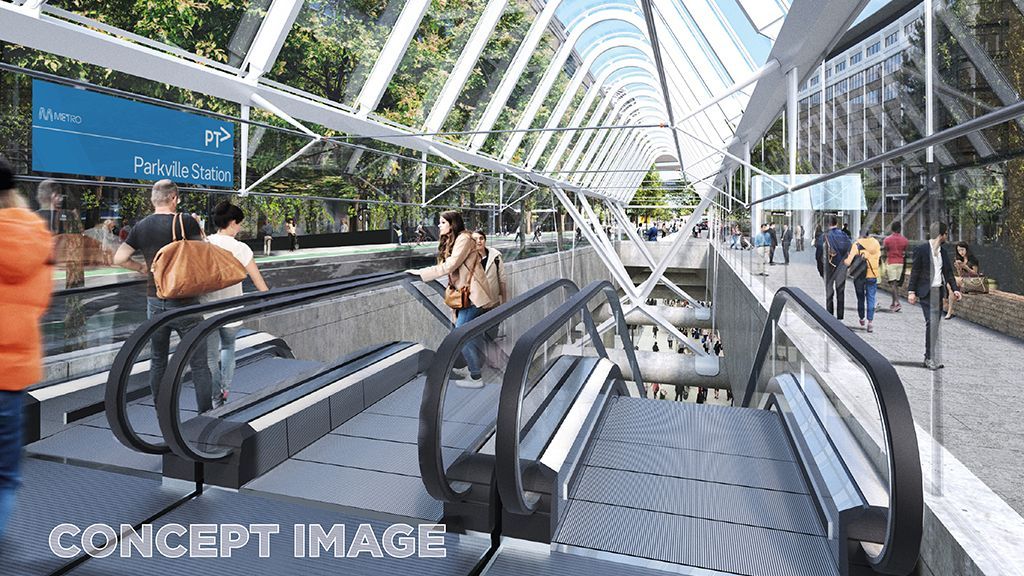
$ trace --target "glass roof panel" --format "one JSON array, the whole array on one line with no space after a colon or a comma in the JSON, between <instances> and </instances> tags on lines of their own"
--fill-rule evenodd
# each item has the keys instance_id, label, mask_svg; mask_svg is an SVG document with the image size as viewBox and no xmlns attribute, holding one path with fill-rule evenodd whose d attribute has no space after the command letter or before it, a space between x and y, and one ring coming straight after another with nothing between
<instances>
[{"instance_id":1,"label":"glass roof panel","mask_svg":"<svg viewBox=\"0 0 1024 576\"><path fill-rule=\"evenodd\" d=\"M423 123L456 63L487 4L487 0L444 0L432 2L379 104L376 112L387 119L409 126L418 126Z\"/></svg>"},{"instance_id":2,"label":"glass roof panel","mask_svg":"<svg viewBox=\"0 0 1024 576\"><path fill-rule=\"evenodd\" d=\"M503 130L514 129L553 58L558 48L560 43L552 31L549 29L544 32L523 73L492 129L497 130ZM491 154L498 154L510 136L509 132L491 134L480 149L484 152Z\"/></svg>"},{"instance_id":3,"label":"glass roof panel","mask_svg":"<svg viewBox=\"0 0 1024 576\"><path fill-rule=\"evenodd\" d=\"M390 0L375 2L355 0L308 0L303 5L275 63L266 77L342 104L353 105L364 83L405 4L405 0Z\"/></svg>"},{"instance_id":4,"label":"glass roof panel","mask_svg":"<svg viewBox=\"0 0 1024 576\"><path fill-rule=\"evenodd\" d=\"M555 18L566 25L568 25L585 13L599 8L606 9L618 7L622 7L632 9L639 9L639 3L632 0L563 0L555 12Z\"/></svg>"},{"instance_id":5,"label":"glass roof panel","mask_svg":"<svg viewBox=\"0 0 1024 576\"><path fill-rule=\"evenodd\" d=\"M537 16L529 0L510 0L507 5L504 12L489 39L473 71L467 80L455 105L447 117L442 130L446 132L472 131L476 126L488 103L499 85L515 54ZM468 143L471 135L455 135L447 137L457 142Z\"/></svg>"},{"instance_id":6,"label":"glass roof panel","mask_svg":"<svg viewBox=\"0 0 1024 576\"><path fill-rule=\"evenodd\" d=\"M50 0L50 5L122 30L184 50L215 61L237 67L241 65L272 0L240 0L213 2L112 2L106 0Z\"/></svg>"}]
</instances>

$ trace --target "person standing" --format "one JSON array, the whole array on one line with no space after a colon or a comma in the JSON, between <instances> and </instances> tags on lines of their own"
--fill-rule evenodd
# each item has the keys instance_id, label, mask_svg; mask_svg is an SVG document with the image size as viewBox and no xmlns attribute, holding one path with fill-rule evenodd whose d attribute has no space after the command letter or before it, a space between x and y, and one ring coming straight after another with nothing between
<instances>
[{"instance_id":1,"label":"person standing","mask_svg":"<svg viewBox=\"0 0 1024 576\"><path fill-rule=\"evenodd\" d=\"M771 223L768 227L767 231L770 239L768 261L769 261L769 265L774 266L774 254L779 243L779 239L775 229L775 224Z\"/></svg>"},{"instance_id":2,"label":"person standing","mask_svg":"<svg viewBox=\"0 0 1024 576\"><path fill-rule=\"evenodd\" d=\"M486 235L483 231L476 230L472 234L475 248L480 258L480 263L483 268L490 294L497 297L491 308L504 304L508 301L507 279L501 253L497 249L487 246Z\"/></svg>"},{"instance_id":3,"label":"person standing","mask_svg":"<svg viewBox=\"0 0 1024 576\"><path fill-rule=\"evenodd\" d=\"M47 222L28 209L28 201L16 190L13 169L0 157L0 317L0 361L4 374L0 382L0 539L4 533L15 506L16 491L21 484L21 464L24 390L42 379L42 341L40 321L49 304L52 291L52 268L51 263L52 239Z\"/></svg>"},{"instance_id":4,"label":"person standing","mask_svg":"<svg viewBox=\"0 0 1024 576\"><path fill-rule=\"evenodd\" d=\"M153 184L151 195L154 212L136 224L132 229L125 242L118 249L113 258L113 264L147 275L147 318L152 318L173 310L197 304L198 298L164 299L158 297L153 276L151 272L153 260L160 249L172 242L179 198L178 188L172 180L164 179ZM172 330L183 336L202 320L198 316L187 316L176 319L157 330L151 337L150 389L155 403L158 397L159 385L167 365L171 334ZM189 361L199 413L209 411L212 407L211 376L207 359L206 341L201 341ZM181 219L185 237L191 240L202 240L203 236L198 223L190 215L182 214ZM136 262L131 256L138 250L142 251L145 263Z\"/></svg>"},{"instance_id":5,"label":"person standing","mask_svg":"<svg viewBox=\"0 0 1024 576\"><path fill-rule=\"evenodd\" d=\"M878 241L869 235L868 229L863 229L859 239L853 246L845 262L848 269L859 254L864 260L863 270L858 270L854 277L854 286L857 299L857 307L860 326L864 327L866 318L866 332L873 332L873 321L874 315L881 254L881 247Z\"/></svg>"},{"instance_id":6,"label":"person standing","mask_svg":"<svg viewBox=\"0 0 1024 576\"><path fill-rule=\"evenodd\" d=\"M423 282L429 282L444 276L448 276L449 285L458 290L467 288L469 292L469 306L456 310L454 327L462 326L482 314L496 303L496 297L491 294L480 261L480 256L473 244L471 234L466 230L462 214L457 211L446 211L441 214L439 225L440 237L438 248L437 265L426 268L407 270L411 274L418 275ZM468 375L461 371L453 371L453 375L457 381L455 385L471 388L479 388L483 387L481 368L481 351L478 339L473 339L463 347L463 354L467 363Z\"/></svg>"},{"instance_id":7,"label":"person standing","mask_svg":"<svg viewBox=\"0 0 1024 576\"><path fill-rule=\"evenodd\" d=\"M252 249L236 239L245 216L240 208L225 200L215 207L212 216L213 222L218 231L207 239L210 243L228 251L242 264L258 291L265 292L269 289L256 265ZM235 342L237 334L242 325L240 321L224 325L211 335L207 344L208 353L207 358L211 371L215 405L223 405L227 400L235 369ZM201 296L200 301L211 302L243 295L242 282L239 283Z\"/></svg>"},{"instance_id":8,"label":"person standing","mask_svg":"<svg viewBox=\"0 0 1024 576\"><path fill-rule=\"evenodd\" d=\"M289 239L290 251L295 251L298 249L297 232L293 217L288 217L285 222L285 230Z\"/></svg>"},{"instance_id":9,"label":"person standing","mask_svg":"<svg viewBox=\"0 0 1024 576\"><path fill-rule=\"evenodd\" d=\"M790 263L790 254L789 256L790 249L793 239L793 233L788 224L784 224L781 241L784 259L784 264L788 266Z\"/></svg>"},{"instance_id":10,"label":"person standing","mask_svg":"<svg viewBox=\"0 0 1024 576\"><path fill-rule=\"evenodd\" d=\"M756 252L756 274L760 276L765 276L769 275L765 271L765 264L769 257L769 251L771 244L771 238L766 224L761 224L760 231L754 238L754 244Z\"/></svg>"},{"instance_id":11,"label":"person standing","mask_svg":"<svg viewBox=\"0 0 1024 576\"><path fill-rule=\"evenodd\" d=\"M264 242L264 248L263 252L264 256L271 256L271 251L273 236L273 226L269 220L264 224L262 229Z\"/></svg>"},{"instance_id":12,"label":"person standing","mask_svg":"<svg viewBox=\"0 0 1024 576\"><path fill-rule=\"evenodd\" d=\"M805 231L803 225L796 225L795 230L796 251L800 252L805 250Z\"/></svg>"},{"instance_id":13,"label":"person standing","mask_svg":"<svg viewBox=\"0 0 1024 576\"><path fill-rule=\"evenodd\" d=\"M936 359L935 351L938 346L939 324L942 316L941 301L946 295L946 286L952 287L952 297L959 301L962 297L954 274L950 257L941 247L947 240L947 225L942 222L933 222L929 229L930 240L916 247L913 251L913 262L908 288L908 302L913 305L919 302L925 317L926 334L924 367L933 370L943 367Z\"/></svg>"},{"instance_id":14,"label":"person standing","mask_svg":"<svg viewBox=\"0 0 1024 576\"><path fill-rule=\"evenodd\" d=\"M890 312L900 312L901 308L898 291L904 280L905 264L905 252L910 242L901 234L901 222L896 220L891 223L891 233L883 241L886 257L886 262L884 278L889 285L892 297L892 301L889 307Z\"/></svg>"},{"instance_id":15,"label":"person standing","mask_svg":"<svg viewBox=\"0 0 1024 576\"><path fill-rule=\"evenodd\" d=\"M842 320L844 316L845 294L845 286L847 275L847 267L845 261L851 247L850 239L838 226L838 217L831 216L829 230L823 234L822 245L826 290L826 307L829 314L834 314L838 320Z\"/></svg>"}]
</instances>

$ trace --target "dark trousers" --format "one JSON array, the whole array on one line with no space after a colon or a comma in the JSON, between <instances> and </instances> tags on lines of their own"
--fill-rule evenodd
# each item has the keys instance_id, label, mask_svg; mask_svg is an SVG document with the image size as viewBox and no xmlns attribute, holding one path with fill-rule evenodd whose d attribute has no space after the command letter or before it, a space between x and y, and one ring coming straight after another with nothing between
<instances>
[{"instance_id":1,"label":"dark trousers","mask_svg":"<svg viewBox=\"0 0 1024 576\"><path fill-rule=\"evenodd\" d=\"M790 262L790 243L783 243L782 246L784 259L784 263L788 265Z\"/></svg>"},{"instance_id":2,"label":"dark trousers","mask_svg":"<svg viewBox=\"0 0 1024 576\"><path fill-rule=\"evenodd\" d=\"M0 537L2 537L13 510L15 501L15 493L21 482L20 465L22 446L23 406L24 392L0 391Z\"/></svg>"},{"instance_id":3,"label":"dark trousers","mask_svg":"<svg viewBox=\"0 0 1024 576\"><path fill-rule=\"evenodd\" d=\"M292 234L288 234L291 252L296 250L298 245L297 242L297 235Z\"/></svg>"},{"instance_id":4,"label":"dark trousers","mask_svg":"<svg viewBox=\"0 0 1024 576\"><path fill-rule=\"evenodd\" d=\"M843 262L834 268L830 263L826 262L825 266L827 271L825 280L826 296L826 308L829 314L835 315L837 319L842 320L844 316L845 294L845 286L847 275L847 267ZM833 298L835 301L835 306L833 306Z\"/></svg>"},{"instance_id":5,"label":"dark trousers","mask_svg":"<svg viewBox=\"0 0 1024 576\"><path fill-rule=\"evenodd\" d=\"M769 247L769 263L772 264L774 263L774 259L775 251L777 247L777 244L772 243Z\"/></svg>"},{"instance_id":6,"label":"dark trousers","mask_svg":"<svg viewBox=\"0 0 1024 576\"><path fill-rule=\"evenodd\" d=\"M190 315L173 321L158 329L151 337L150 387L153 398L156 404L160 382L167 367L171 332L177 332L181 338L202 320L202 316L194 316ZM198 409L200 413L212 410L212 377L207 358L207 340L202 339L189 360ZM151 318L172 310L195 304L198 300L190 299L167 300L151 297L147 297L147 317Z\"/></svg>"},{"instance_id":7,"label":"dark trousers","mask_svg":"<svg viewBox=\"0 0 1024 576\"><path fill-rule=\"evenodd\" d=\"M941 304L941 295L939 295L939 305L931 306L931 298L929 294L929 297L919 299L919 303L925 318L926 333L925 346L925 361L935 358L934 352L938 344L939 324L943 316L943 312ZM932 292L938 292L936 289Z\"/></svg>"}]
</instances>

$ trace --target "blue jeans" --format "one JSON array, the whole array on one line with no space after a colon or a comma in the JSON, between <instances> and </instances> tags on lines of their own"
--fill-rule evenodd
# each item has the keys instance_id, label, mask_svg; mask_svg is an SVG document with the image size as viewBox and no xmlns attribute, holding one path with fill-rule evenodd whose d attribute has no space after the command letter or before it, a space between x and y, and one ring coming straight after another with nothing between
<instances>
[{"instance_id":1,"label":"blue jeans","mask_svg":"<svg viewBox=\"0 0 1024 576\"><path fill-rule=\"evenodd\" d=\"M176 331L181 338L202 320L201 316L192 315L175 320L157 330L151 337L150 387L155 404L158 396L159 385L167 366L171 331ZM212 410L212 378L207 358L207 345L205 340L200 342L189 360L198 408L200 413ZM166 300L153 297L147 297L147 317L150 318L172 310L196 304L196 299L186 299Z\"/></svg>"},{"instance_id":2,"label":"blue jeans","mask_svg":"<svg viewBox=\"0 0 1024 576\"><path fill-rule=\"evenodd\" d=\"M23 392L0 391L0 536L1 538L13 511L15 500L15 493L21 482L20 467L22 444L23 410Z\"/></svg>"},{"instance_id":3,"label":"blue jeans","mask_svg":"<svg viewBox=\"0 0 1024 576\"><path fill-rule=\"evenodd\" d=\"M241 327L221 327L207 339L207 357L212 379L212 389L218 396L228 392L233 379L235 367L235 344L237 335Z\"/></svg>"},{"instance_id":4,"label":"blue jeans","mask_svg":"<svg viewBox=\"0 0 1024 576\"><path fill-rule=\"evenodd\" d=\"M877 278L864 278L855 281L855 290L857 301L858 317L862 320L866 317L868 321L873 321L876 304L877 286ZM867 309L865 311L865 304Z\"/></svg>"},{"instance_id":5,"label":"blue jeans","mask_svg":"<svg viewBox=\"0 0 1024 576\"><path fill-rule=\"evenodd\" d=\"M466 361L471 377L475 378L481 376L481 355L480 338L478 337L470 340L463 348L463 354ZM469 322L475 318L483 314L484 310L472 305L470 307L463 309L457 311L455 327L459 327Z\"/></svg>"}]
</instances>

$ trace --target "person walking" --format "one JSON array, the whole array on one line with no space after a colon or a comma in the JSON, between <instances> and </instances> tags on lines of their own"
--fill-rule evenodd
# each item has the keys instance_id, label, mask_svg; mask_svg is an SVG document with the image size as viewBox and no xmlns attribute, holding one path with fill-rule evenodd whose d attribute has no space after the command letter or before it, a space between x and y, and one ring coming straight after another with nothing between
<instances>
[{"instance_id":1,"label":"person walking","mask_svg":"<svg viewBox=\"0 0 1024 576\"><path fill-rule=\"evenodd\" d=\"M264 225L262 229L264 242L263 256L271 256L271 251L273 236L273 226L268 220Z\"/></svg>"},{"instance_id":2,"label":"person walking","mask_svg":"<svg viewBox=\"0 0 1024 576\"><path fill-rule=\"evenodd\" d=\"M244 219L243 211L225 199L215 207L212 214L213 223L217 229L216 233L207 238L210 243L230 252L243 266L259 292L265 292L269 289L257 267L252 249L236 239ZM207 357L212 377L213 401L216 406L223 405L227 400L235 369L235 342L237 334L242 325L241 321L222 325L207 341ZM212 302L243 295L242 282L204 295L200 297L200 302Z\"/></svg>"},{"instance_id":3,"label":"person walking","mask_svg":"<svg viewBox=\"0 0 1024 576\"><path fill-rule=\"evenodd\" d=\"M826 307L829 314L834 314L838 320L842 320L844 316L845 294L845 286L847 275L847 268L845 261L851 247L850 239L838 226L838 218L833 215L830 219L830 229L824 233L822 238L826 292Z\"/></svg>"},{"instance_id":4,"label":"person walking","mask_svg":"<svg viewBox=\"0 0 1024 576\"><path fill-rule=\"evenodd\" d=\"M890 288L892 299L889 309L892 312L900 312L901 306L898 292L904 280L905 266L905 253L910 241L901 234L901 222L895 219L891 224L891 232L883 241L886 258L886 263L884 277Z\"/></svg>"},{"instance_id":5,"label":"person walking","mask_svg":"<svg viewBox=\"0 0 1024 576\"><path fill-rule=\"evenodd\" d=\"M800 252L805 250L805 231L803 225L797 225L795 231L796 251Z\"/></svg>"},{"instance_id":6,"label":"person walking","mask_svg":"<svg viewBox=\"0 0 1024 576\"><path fill-rule=\"evenodd\" d=\"M438 248L437 264L428 268L408 270L410 274L418 275L423 282L429 282L444 276L448 276L449 285L458 290L468 289L469 297L469 305L455 310L455 318L454 327L462 326L482 314L496 303L497 297L491 293L480 262L480 255L474 246L471 234L466 230L462 214L457 211L446 211L441 214L439 225L440 237ZM478 339L474 338L464 346L463 353L468 367L468 375L461 370L453 371L457 386L472 388L483 387L481 368L481 350Z\"/></svg>"},{"instance_id":7,"label":"person walking","mask_svg":"<svg viewBox=\"0 0 1024 576\"><path fill-rule=\"evenodd\" d=\"M152 318L173 310L197 304L198 298L164 299L158 297L155 282L151 271L154 258L163 247L172 242L174 235L173 228L180 199L176 183L164 178L153 185L150 199L154 207L154 212L136 224L125 241L114 255L113 264L147 275L147 318ZM155 331L151 337L150 388L155 404L158 397L159 385L167 365L171 331L177 332L182 337L202 319L193 315L174 320ZM201 341L190 359L190 363L198 410L201 414L212 409L211 377L207 356L206 341ZM203 236L198 223L190 215L182 214L181 219L185 237L190 240L202 240ZM145 263L136 262L131 256L137 251L142 251Z\"/></svg>"},{"instance_id":8,"label":"person walking","mask_svg":"<svg viewBox=\"0 0 1024 576\"><path fill-rule=\"evenodd\" d=\"M867 332L873 332L873 325L881 251L881 247L878 241L869 235L869 231L865 228L861 232L860 237L851 249L844 263L853 278L860 326L865 327ZM864 261L857 261L858 256Z\"/></svg>"},{"instance_id":9,"label":"person walking","mask_svg":"<svg viewBox=\"0 0 1024 576\"><path fill-rule=\"evenodd\" d=\"M17 490L21 482L21 464L24 390L42 379L42 341L40 322L49 304L52 291L52 238L47 222L29 210L27 200L16 190L13 169L0 157L0 315L4 319L0 326L0 361L4 374L0 382L0 540L4 533L14 509Z\"/></svg>"},{"instance_id":10,"label":"person walking","mask_svg":"<svg viewBox=\"0 0 1024 576\"><path fill-rule=\"evenodd\" d=\"M768 256L768 261L770 266L775 266L774 257L776 249L779 243L779 239L776 232L774 223L772 223L768 226L767 231L770 240Z\"/></svg>"},{"instance_id":11,"label":"person walking","mask_svg":"<svg viewBox=\"0 0 1024 576\"><path fill-rule=\"evenodd\" d=\"M285 230L289 239L290 251L296 251L298 248L297 231L293 217L288 217L285 222Z\"/></svg>"},{"instance_id":12,"label":"person walking","mask_svg":"<svg viewBox=\"0 0 1024 576\"><path fill-rule=\"evenodd\" d=\"M950 257L942 247L947 240L947 225L943 222L933 222L929 229L930 240L916 247L913 251L913 262L908 288L908 300L911 305L919 303L924 314L926 331L924 368L935 370L943 367L936 359L938 346L939 324L942 316L941 301L946 295L947 284L953 290L951 297L959 301L962 297L954 273Z\"/></svg>"},{"instance_id":13,"label":"person walking","mask_svg":"<svg viewBox=\"0 0 1024 576\"><path fill-rule=\"evenodd\" d=\"M490 294L496 297L491 308L504 304L508 301L507 279L505 273L505 269L500 251L492 247L488 247L486 235L482 230L472 231L472 238L482 266Z\"/></svg>"},{"instance_id":14,"label":"person walking","mask_svg":"<svg viewBox=\"0 0 1024 576\"><path fill-rule=\"evenodd\" d=\"M784 259L784 264L788 266L790 263L790 249L793 239L793 233L788 224L784 224L781 241Z\"/></svg>"},{"instance_id":15,"label":"person walking","mask_svg":"<svg viewBox=\"0 0 1024 576\"><path fill-rule=\"evenodd\" d=\"M824 237L821 225L816 225L813 235L813 246L815 250L815 258L818 274L823 280L825 277Z\"/></svg>"}]
</instances>

